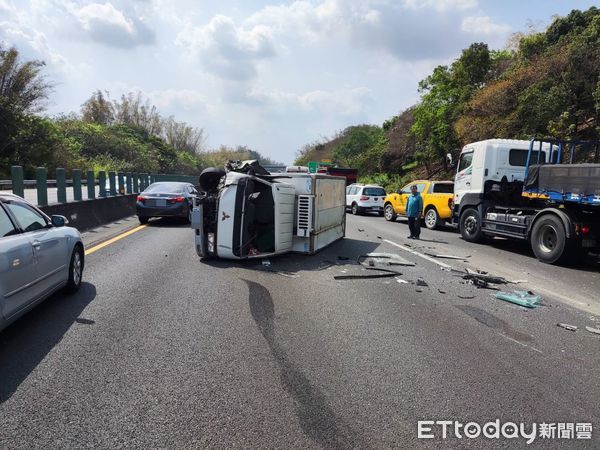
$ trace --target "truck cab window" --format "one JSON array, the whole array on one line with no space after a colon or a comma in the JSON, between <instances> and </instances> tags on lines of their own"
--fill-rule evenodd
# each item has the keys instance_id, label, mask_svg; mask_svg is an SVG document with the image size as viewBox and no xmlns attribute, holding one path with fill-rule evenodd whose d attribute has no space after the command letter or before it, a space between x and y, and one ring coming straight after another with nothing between
<instances>
[{"instance_id":1,"label":"truck cab window","mask_svg":"<svg viewBox=\"0 0 600 450\"><path fill-rule=\"evenodd\" d=\"M527 162L528 150L518 149L510 149L509 154L509 165L514 166L525 167ZM538 159L539 151L532 151L530 164L538 164ZM542 152L539 160L539 164L544 164L546 161L546 153Z\"/></svg>"},{"instance_id":2,"label":"truck cab window","mask_svg":"<svg viewBox=\"0 0 600 450\"><path fill-rule=\"evenodd\" d=\"M458 168L458 172L460 172L464 170L472 165L473 156L473 152L467 152L469 153L465 153L461 154L459 163Z\"/></svg>"}]
</instances>

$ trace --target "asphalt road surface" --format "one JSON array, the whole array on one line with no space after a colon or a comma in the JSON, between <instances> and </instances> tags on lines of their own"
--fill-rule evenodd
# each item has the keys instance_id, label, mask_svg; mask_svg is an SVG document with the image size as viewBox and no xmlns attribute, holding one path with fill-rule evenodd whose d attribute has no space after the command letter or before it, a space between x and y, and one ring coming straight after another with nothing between
<instances>
[{"instance_id":1,"label":"asphalt road surface","mask_svg":"<svg viewBox=\"0 0 600 450\"><path fill-rule=\"evenodd\" d=\"M418 421L524 422L528 428L539 423L592 423L592 440L537 438L531 447L598 447L600 440L600 337L585 330L585 325L598 327L599 265L594 257L578 268L558 268L539 264L524 247L502 242L487 247L464 243L454 231L423 231L421 242L407 240L405 223L388 223L379 217L347 217L347 237L315 256L291 255L270 259L270 267L257 262L200 261L193 250L191 230L184 224L160 220L87 256L82 291L72 296L57 294L0 334L0 448L136 447L141 448L245 447L304 448L526 447L525 439L458 438L450 431L444 440L438 427L432 440L418 439ZM523 287L543 294L542 307L527 309L495 299L493 291L466 284L458 271L468 266L511 278L528 279L526 283L499 287L509 290ZM358 256L370 252L395 253L417 265L391 267L402 274L392 278L333 280L335 275L371 274L355 262ZM465 262L421 256L441 252L465 257ZM575 333L556 326L558 322L579 326ZM420 277L428 286L415 285Z\"/></svg>"}]
</instances>

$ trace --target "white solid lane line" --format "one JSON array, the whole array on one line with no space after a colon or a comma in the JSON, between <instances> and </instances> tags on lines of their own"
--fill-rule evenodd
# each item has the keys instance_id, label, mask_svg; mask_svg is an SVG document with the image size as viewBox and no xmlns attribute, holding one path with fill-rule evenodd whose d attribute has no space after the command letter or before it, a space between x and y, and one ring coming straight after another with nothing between
<instances>
[{"instance_id":1,"label":"white solid lane line","mask_svg":"<svg viewBox=\"0 0 600 450\"><path fill-rule=\"evenodd\" d=\"M383 239L384 242L388 243L406 251L438 265L444 268L449 269L453 268L451 266L435 259L410 248L405 246L386 239Z\"/></svg>"}]
</instances>

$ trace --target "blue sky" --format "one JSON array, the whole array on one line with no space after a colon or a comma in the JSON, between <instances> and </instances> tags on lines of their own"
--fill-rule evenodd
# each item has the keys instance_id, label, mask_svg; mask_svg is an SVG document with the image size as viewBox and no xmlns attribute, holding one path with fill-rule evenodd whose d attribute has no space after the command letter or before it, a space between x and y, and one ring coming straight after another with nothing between
<instances>
[{"instance_id":1,"label":"blue sky","mask_svg":"<svg viewBox=\"0 0 600 450\"><path fill-rule=\"evenodd\" d=\"M16 45L25 58L43 59L47 64L45 72L56 85L47 109L49 115L79 111L81 104L97 89L109 91L111 98L140 89L163 114L204 129L207 147L246 145L276 160L291 163L297 151L307 144L332 136L349 125L364 123L379 124L418 101L417 83L437 65L453 61L471 42L487 42L491 48L502 48L514 32L526 32L532 26L542 31L554 15L565 15L572 9L587 9L596 2L587 1L395 0L231 1L173 0L0 0L0 40L6 45Z\"/></svg>"}]
</instances>

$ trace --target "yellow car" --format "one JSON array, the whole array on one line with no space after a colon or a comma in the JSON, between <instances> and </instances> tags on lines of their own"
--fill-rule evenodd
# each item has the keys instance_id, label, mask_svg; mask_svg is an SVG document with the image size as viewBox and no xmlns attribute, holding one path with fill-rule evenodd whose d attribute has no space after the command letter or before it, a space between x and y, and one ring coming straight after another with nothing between
<instances>
[{"instance_id":1,"label":"yellow car","mask_svg":"<svg viewBox=\"0 0 600 450\"><path fill-rule=\"evenodd\" d=\"M403 187L399 192L388 194L384 200L384 216L387 221L395 221L397 216L406 214L406 205L408 196L411 195L411 186L416 185L418 190L423 198L423 215L425 226L429 229L435 229L452 216L452 208L454 185L453 181L438 181L416 180Z\"/></svg>"}]
</instances>

